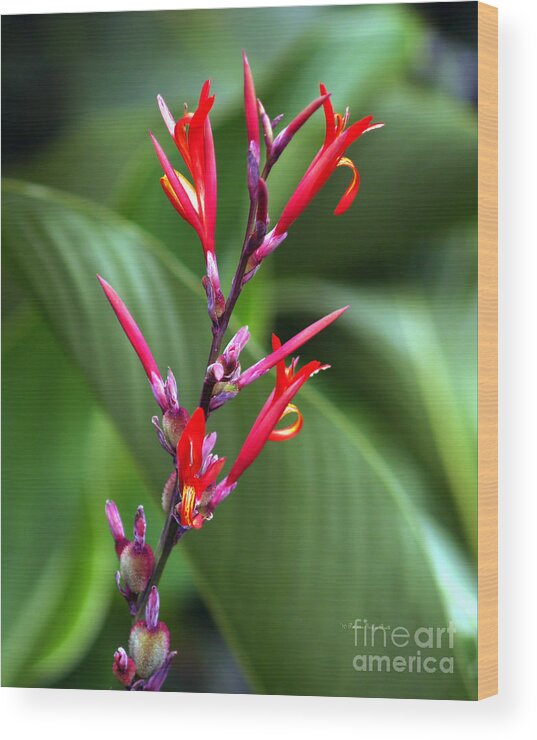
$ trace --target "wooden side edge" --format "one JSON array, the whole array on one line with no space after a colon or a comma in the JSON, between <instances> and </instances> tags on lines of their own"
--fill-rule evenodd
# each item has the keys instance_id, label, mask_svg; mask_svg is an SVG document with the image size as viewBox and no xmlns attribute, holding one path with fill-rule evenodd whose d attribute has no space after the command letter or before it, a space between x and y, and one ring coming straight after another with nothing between
<instances>
[{"instance_id":1,"label":"wooden side edge","mask_svg":"<svg viewBox=\"0 0 537 740\"><path fill-rule=\"evenodd\" d=\"M498 238L497 213L498 152L497 147L498 105L498 12L496 8L478 2L478 435L478 700L498 693L498 553L497 489L498 485L497 418L497 339L498 329L497 312L498 266L497 243Z\"/></svg>"}]
</instances>

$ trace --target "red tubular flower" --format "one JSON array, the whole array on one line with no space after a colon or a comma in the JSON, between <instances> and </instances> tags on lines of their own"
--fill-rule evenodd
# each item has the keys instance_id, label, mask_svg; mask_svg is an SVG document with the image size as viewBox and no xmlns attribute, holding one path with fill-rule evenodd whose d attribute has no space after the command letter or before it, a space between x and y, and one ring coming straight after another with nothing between
<instances>
[{"instance_id":1,"label":"red tubular flower","mask_svg":"<svg viewBox=\"0 0 537 740\"><path fill-rule=\"evenodd\" d=\"M165 385L155 360L144 337L124 303L116 292L101 276L97 275L98 280L118 319L126 335L138 356L145 370L156 400L163 411L169 406L165 390Z\"/></svg>"},{"instance_id":2,"label":"red tubular flower","mask_svg":"<svg viewBox=\"0 0 537 740\"><path fill-rule=\"evenodd\" d=\"M215 481L225 462L225 458L217 458L209 454L204 458L204 446L206 427L206 421L203 409L197 408L191 417L182 434L177 446L177 461L181 499L177 512L181 526L199 528L203 525L204 516L195 510L202 501L202 497L205 492Z\"/></svg>"},{"instance_id":3,"label":"red tubular flower","mask_svg":"<svg viewBox=\"0 0 537 740\"><path fill-rule=\"evenodd\" d=\"M338 166L346 166L351 168L353 175L351 183L344 194L335 210L335 214L339 215L347 210L357 194L359 186L359 175L354 163L348 158L344 156L345 151L357 138L367 131L384 126L380 123L372 124L373 116L367 116L346 129L348 118L348 110L344 116L334 113L330 98L326 97L323 102L326 124L325 142L313 160L292 196L285 207L281 217L273 232L274 236L283 235L311 201L330 176ZM327 95L326 87L321 82L320 89L321 95Z\"/></svg>"},{"instance_id":4,"label":"red tubular flower","mask_svg":"<svg viewBox=\"0 0 537 740\"><path fill-rule=\"evenodd\" d=\"M295 437L301 430L303 423L302 415L292 401L304 383L314 374L329 367L317 361L310 362L296 372L297 359L293 359L289 367L285 366L283 358L278 364L276 386L269 396L250 431L241 449L235 462L226 478L219 484L211 501L211 508L215 507L234 487L239 478L258 456L265 445L269 441L284 441ZM275 429L279 421L290 413L297 414L297 420L289 426L283 429ZM281 347L280 340L273 334L273 348L276 353Z\"/></svg>"},{"instance_id":5,"label":"red tubular flower","mask_svg":"<svg viewBox=\"0 0 537 740\"><path fill-rule=\"evenodd\" d=\"M325 112L326 128L325 139L323 145L312 161L291 197L287 203L276 226L267 236L264 242L251 257L249 267L251 271L285 239L289 228L305 209L338 166L350 167L353 176L351 183L340 200L334 212L338 216L348 209L358 192L360 180L358 172L353 162L345 154L347 148L364 133L382 127L383 123L372 123L374 117L368 116L353 124L347 130L348 110L344 116L335 114L329 97L323 97L322 104ZM327 96L326 86L320 84L321 97Z\"/></svg>"},{"instance_id":6,"label":"red tubular flower","mask_svg":"<svg viewBox=\"0 0 537 740\"><path fill-rule=\"evenodd\" d=\"M198 232L205 254L214 252L216 213L217 181L213 136L209 116L215 97L210 95L210 81L206 81L202 88L197 109L194 113L185 112L183 116L176 122L162 98L158 95L158 104L169 132L179 150L192 178L192 182L173 168L155 137L150 133L151 138L165 175L160 180L165 193L176 210Z\"/></svg>"}]
</instances>

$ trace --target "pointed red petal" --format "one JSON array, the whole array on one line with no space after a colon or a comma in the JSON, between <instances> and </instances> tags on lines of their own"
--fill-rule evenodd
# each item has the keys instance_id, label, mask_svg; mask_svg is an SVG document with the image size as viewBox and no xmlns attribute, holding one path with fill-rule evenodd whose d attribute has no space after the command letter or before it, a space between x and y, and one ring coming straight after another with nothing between
<instances>
[{"instance_id":1,"label":"pointed red petal","mask_svg":"<svg viewBox=\"0 0 537 740\"><path fill-rule=\"evenodd\" d=\"M190 478L198 472L202 463L202 449L206 425L204 410L198 407L192 415L189 421L185 427L177 445L177 457L181 481L183 486L190 481Z\"/></svg>"},{"instance_id":2,"label":"pointed red petal","mask_svg":"<svg viewBox=\"0 0 537 740\"><path fill-rule=\"evenodd\" d=\"M250 66L245 52L243 50L244 88L244 101L246 121L247 135L248 143L255 142L258 152L260 139L259 132L259 124L258 117L257 100L253 78Z\"/></svg>"},{"instance_id":3,"label":"pointed red petal","mask_svg":"<svg viewBox=\"0 0 537 740\"><path fill-rule=\"evenodd\" d=\"M98 280L118 319L126 335L137 354L142 364L150 382L153 386L153 375L162 382L162 378L156 362L143 335L126 306L113 288L99 275L97 275Z\"/></svg>"},{"instance_id":4,"label":"pointed red petal","mask_svg":"<svg viewBox=\"0 0 537 740\"><path fill-rule=\"evenodd\" d=\"M174 169L167 158L161 146L150 131L150 136L158 158L161 165L168 179L170 185L179 200L184 211L184 215L182 214L186 221L192 225L200 235L202 233L200 221L198 215L195 210Z\"/></svg>"},{"instance_id":5,"label":"pointed red petal","mask_svg":"<svg viewBox=\"0 0 537 740\"><path fill-rule=\"evenodd\" d=\"M239 378L237 382L239 388L244 387L260 377L267 372L279 362L294 352L305 343L340 317L350 306L345 306L325 316L304 329L282 345L278 347L270 354L245 371Z\"/></svg>"}]
</instances>

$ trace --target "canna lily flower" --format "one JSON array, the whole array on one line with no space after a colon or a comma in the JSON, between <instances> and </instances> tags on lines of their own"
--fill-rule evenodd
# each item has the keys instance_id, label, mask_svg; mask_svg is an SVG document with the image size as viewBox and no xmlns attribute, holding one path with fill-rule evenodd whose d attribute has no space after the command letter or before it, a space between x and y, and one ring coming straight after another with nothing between
<instances>
[{"instance_id":1,"label":"canna lily flower","mask_svg":"<svg viewBox=\"0 0 537 740\"><path fill-rule=\"evenodd\" d=\"M210 96L210 81L206 80L202 88L197 109L194 113L189 113L185 105L184 115L176 122L160 94L157 99L162 116L170 134L180 152L191 177L191 181L173 168L155 137L149 132L160 162L165 174L161 179L163 190L176 210L197 232L206 255L214 252L216 213L217 184L214 145L209 113L214 103L214 96Z\"/></svg>"},{"instance_id":2,"label":"canna lily flower","mask_svg":"<svg viewBox=\"0 0 537 740\"><path fill-rule=\"evenodd\" d=\"M212 485L215 481L225 462L225 458L219 458L211 453L216 438L214 434L206 436L206 421L203 409L197 408L191 417L185 428L177 445L177 462L181 500L177 507L176 515L182 527L192 527L197 529L202 526L205 517L196 509L205 503L203 494L210 493Z\"/></svg>"},{"instance_id":3,"label":"canna lily flower","mask_svg":"<svg viewBox=\"0 0 537 740\"><path fill-rule=\"evenodd\" d=\"M345 155L346 149L364 133L382 127L384 123L373 123L373 116L366 117L346 128L348 121L348 109L344 115L335 114L325 86L321 84L320 89L325 116L326 128L324 143L312 161L291 197L287 203L276 226L267 236L264 242L256 251L250 261L249 268L253 269L284 240L290 227L310 203L338 166L350 167L352 174L352 180L334 211L335 215L340 215L347 210L355 198L359 188L360 180L359 174L352 160Z\"/></svg>"},{"instance_id":4,"label":"canna lily flower","mask_svg":"<svg viewBox=\"0 0 537 740\"><path fill-rule=\"evenodd\" d=\"M292 402L295 396L306 381L316 373L329 367L317 361L311 361L299 370L295 369L299 358L295 358L287 368L283 359L278 364L276 386L267 399L248 435L229 474L217 485L207 508L211 511L236 487L238 480L245 471L256 459L268 441L285 441L293 438L299 433L303 425L303 418L299 410ZM275 429L283 418L292 413L297 415L296 421L284 429ZM273 335L273 346L275 353L281 348L280 339Z\"/></svg>"}]
</instances>

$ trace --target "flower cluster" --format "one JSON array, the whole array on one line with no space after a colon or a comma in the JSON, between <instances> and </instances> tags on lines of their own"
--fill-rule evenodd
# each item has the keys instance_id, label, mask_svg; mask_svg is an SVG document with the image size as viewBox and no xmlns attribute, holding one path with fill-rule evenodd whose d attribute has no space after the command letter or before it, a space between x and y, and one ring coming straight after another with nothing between
<instances>
[{"instance_id":1,"label":"flower cluster","mask_svg":"<svg viewBox=\"0 0 537 740\"><path fill-rule=\"evenodd\" d=\"M180 402L175 377L170 369L164 379L143 335L119 295L101 276L97 277L125 333L142 363L161 414L152 418L161 447L171 456L172 469L161 496L166 519L156 560L145 539L146 523L142 506L136 512L133 541L126 539L117 507L109 500L105 508L120 564L115 580L137 620L131 630L128 653L120 647L114 655L113 672L123 685L132 690L160 690L175 652L170 652L170 634L165 624L158 621L159 601L156 583L160 574L157 562L165 562L170 550L187 531L201 528L235 487L269 441L280 442L294 438L303 427L303 417L294 402L296 394L311 377L328 366L314 359L300 368L296 357L285 363L306 342L338 319L347 307L340 308L314 322L282 344L278 336L272 336L272 352L243 370L240 358L250 338L249 328L241 326L222 351L221 347L239 294L267 257L287 238L288 231L338 166L350 168L353 177L335 210L336 216L345 213L357 195L360 179L357 169L345 152L363 134L381 126L368 116L349 126L349 110L343 115L335 113L326 86L320 85L320 95L276 135L282 115L271 120L256 93L251 69L243 53L247 178L250 207L244 242L227 299L222 292L215 248L217 197L216 157L209 115L216 99L210 95L210 81L203 84L196 110L190 113L185 103L183 114L176 120L160 95L157 102L169 133L183 160L186 175L174 168L156 138L150 134L162 170L161 185L172 206L195 231L202 245L206 271L202 280L207 296L208 311L212 324L212 342L198 406L190 413ZM227 459L215 455L217 432L207 432L207 422L211 414L275 367L276 381L229 471L223 475ZM324 110L325 126L324 141L305 172L270 232L268 180L271 171L301 128L320 107ZM261 163L261 130L266 155Z\"/></svg>"}]
</instances>

